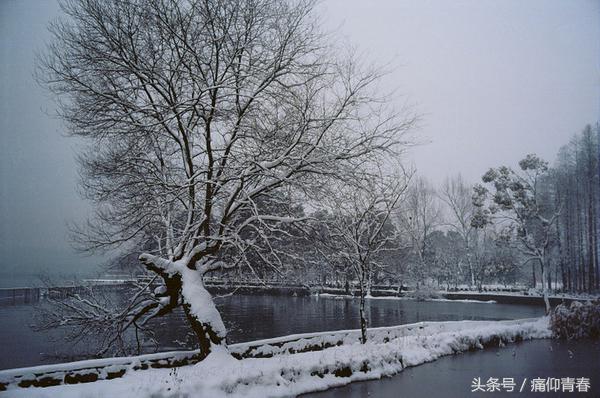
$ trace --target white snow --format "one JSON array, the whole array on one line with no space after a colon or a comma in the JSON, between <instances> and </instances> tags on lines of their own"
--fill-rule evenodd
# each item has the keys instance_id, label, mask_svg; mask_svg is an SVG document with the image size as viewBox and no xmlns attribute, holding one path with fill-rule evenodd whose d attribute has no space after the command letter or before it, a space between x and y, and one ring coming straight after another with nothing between
<instances>
[{"instance_id":1,"label":"white snow","mask_svg":"<svg viewBox=\"0 0 600 398\"><path fill-rule=\"evenodd\" d=\"M426 299L423 301L428 301L449 302L453 302L472 303L493 304L495 304L498 302L494 300L485 300L463 299L437 299L433 298L431 299Z\"/></svg>"},{"instance_id":2,"label":"white snow","mask_svg":"<svg viewBox=\"0 0 600 398\"><path fill-rule=\"evenodd\" d=\"M198 253L206 248L206 243L204 242L194 247L189 256L185 256L177 261L172 261L146 253L140 255L139 260L146 264L151 264L161 269L170 275L180 274L182 282L182 296L190 311L200 322L210 325L212 329L219 338L226 338L226 329L210 293L206 290L203 280L203 275L209 267L214 266L216 262L213 260L204 260L200 264L196 264L197 269L191 269L187 266L194 254ZM168 297L160 301L163 306L169 302ZM159 287L155 293L160 294L165 292Z\"/></svg>"},{"instance_id":3,"label":"white snow","mask_svg":"<svg viewBox=\"0 0 600 398\"><path fill-rule=\"evenodd\" d=\"M186 303L190 305L191 312L202 322L211 325L212 329L219 337L226 338L226 328L210 294L205 288L201 272L195 270L191 270L186 267L179 267L179 271L182 279L182 295Z\"/></svg>"},{"instance_id":4,"label":"white snow","mask_svg":"<svg viewBox=\"0 0 600 398\"><path fill-rule=\"evenodd\" d=\"M185 396L196 397L283 397L340 386L358 380L376 379L400 372L403 368L434 360L442 356L492 344L502 345L517 339L547 338L551 336L547 318L512 321L479 321L425 322L397 327L369 329L369 341L364 345L357 343L359 330L288 336L289 347L270 345L280 339L271 339L251 343L273 357L235 360L225 348L218 347L203 361L194 365L171 369L152 369L127 373L123 378L84 384L66 385L53 387L20 389L11 387L5 392L14 397L105 397L124 396L147 397ZM293 344L297 350L317 342L338 341L341 336L343 343L323 350L289 354L289 349Z\"/></svg>"},{"instance_id":5,"label":"white snow","mask_svg":"<svg viewBox=\"0 0 600 398\"><path fill-rule=\"evenodd\" d=\"M455 295L493 296L509 296L531 298L542 298L542 292L536 290L530 289L527 295L523 292L499 291L485 291L481 292L477 291L453 291L449 292L445 291L439 291L440 294ZM591 300L598 299L598 295L583 293L555 293L547 295L549 299L557 299L582 300Z\"/></svg>"},{"instance_id":6,"label":"white snow","mask_svg":"<svg viewBox=\"0 0 600 398\"><path fill-rule=\"evenodd\" d=\"M450 299L428 298L420 299L418 300L422 301L453 302L472 303L476 303L495 304L498 303L494 300L490 300L482 301L484 300L464 299ZM394 296L366 296L365 298L372 300L406 300L413 301L417 300L416 298L403 296L402 297ZM339 295L327 293L321 293L317 296L321 297L339 299L349 299L358 298L358 296Z\"/></svg>"}]
</instances>

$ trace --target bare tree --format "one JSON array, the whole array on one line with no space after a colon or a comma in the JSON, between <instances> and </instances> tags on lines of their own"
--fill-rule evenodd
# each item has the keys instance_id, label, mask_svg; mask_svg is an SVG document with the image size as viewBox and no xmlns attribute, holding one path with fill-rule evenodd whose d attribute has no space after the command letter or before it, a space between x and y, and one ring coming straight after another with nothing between
<instances>
[{"instance_id":1,"label":"bare tree","mask_svg":"<svg viewBox=\"0 0 600 398\"><path fill-rule=\"evenodd\" d=\"M471 225L471 221L476 211L476 207L473 205L472 196L472 188L466 184L461 175L459 174L451 178L447 178L442 187L440 194L440 198L446 205L449 212L449 217L447 223L454 231L458 233L462 241L463 251L469 275L471 286L475 286L475 277L473 251L477 242L477 229Z\"/></svg>"},{"instance_id":2,"label":"bare tree","mask_svg":"<svg viewBox=\"0 0 600 398\"><path fill-rule=\"evenodd\" d=\"M598 150L599 140L599 130L588 125L581 133L574 136L569 143L560 149L553 175L555 197L564 204L564 208L556 222L556 232L563 288L569 290L585 290L592 291L598 288L600 281L600 269L598 255L598 233L600 225L599 209L598 205L600 198L600 176L598 169L600 152Z\"/></svg>"},{"instance_id":3,"label":"bare tree","mask_svg":"<svg viewBox=\"0 0 600 398\"><path fill-rule=\"evenodd\" d=\"M408 190L406 199L402 204L401 208L396 212L397 223L399 228L410 243L414 259L411 269L417 283L417 288L424 284L426 277L432 274L429 263L427 261L426 256L429 244L428 239L430 235L441 222L441 213L437 196L434 189L429 182L422 177L418 177L413 180Z\"/></svg>"},{"instance_id":4,"label":"bare tree","mask_svg":"<svg viewBox=\"0 0 600 398\"><path fill-rule=\"evenodd\" d=\"M227 1L173 0L65 0L61 7L68 17L51 26L54 39L41 63L40 80L61 99L60 116L67 122L70 134L86 139L90 146L80 157L83 194L97 205L95 217L76 231L78 243L86 250L122 249L143 251L139 259L161 282L162 288L129 310L123 321L140 325L181 305L204 353L209 354L212 345L225 344L226 330L202 278L213 271L245 265L252 269L252 258L277 267L285 254L269 243L269 237L285 223L301 221L292 214L285 214L286 203L281 203L276 213L261 210L258 201L281 202L281 190L292 191L291 200L301 200L326 179L352 180L351 170L358 169L365 161L397 150L413 121L388 108L386 97L377 95L375 88L381 73L361 66L352 56L339 61L314 22L312 1L239 0Z\"/></svg>"},{"instance_id":5,"label":"bare tree","mask_svg":"<svg viewBox=\"0 0 600 398\"><path fill-rule=\"evenodd\" d=\"M366 174L360 182L363 185L335 185L330 192L326 202L329 215L324 222L325 230L320 242L326 247L328 259L352 271L358 282L360 299L359 308L361 339L362 344L367 341L367 323L365 315L365 299L370 293L373 274L377 269L382 269L387 266L385 253L398 249L400 244L398 232L392 222L391 217L397 209L404 194L410 177L403 173L387 175L380 172L374 175Z\"/></svg>"}]
</instances>

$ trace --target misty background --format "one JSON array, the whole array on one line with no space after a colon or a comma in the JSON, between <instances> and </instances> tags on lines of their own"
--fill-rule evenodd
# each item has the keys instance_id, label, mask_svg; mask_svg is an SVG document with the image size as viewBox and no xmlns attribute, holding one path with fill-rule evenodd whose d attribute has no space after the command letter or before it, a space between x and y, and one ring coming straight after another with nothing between
<instances>
[{"instance_id":1,"label":"misty background","mask_svg":"<svg viewBox=\"0 0 600 398\"><path fill-rule=\"evenodd\" d=\"M377 1L377 7L360 1L324 0L319 6L324 24L342 39L347 39L369 61L389 65L392 70L383 82L398 89L400 105L408 104L423 117L418 135L426 144L414 148L409 156L419 173L438 185L450 174L462 173L467 181L475 183L488 168L504 164L512 166L527 153L533 152L552 162L558 149L586 124L598 122L600 109L600 2L593 0L565 0ZM49 37L46 25L61 14L56 0L0 0L0 286L20 286L34 284L39 273L86 276L93 275L105 260L101 257L84 257L74 252L69 244L67 223L84 219L90 208L77 195L76 140L66 137L65 127L53 116L54 100L34 82L33 74L35 53L42 50Z\"/></svg>"}]
</instances>

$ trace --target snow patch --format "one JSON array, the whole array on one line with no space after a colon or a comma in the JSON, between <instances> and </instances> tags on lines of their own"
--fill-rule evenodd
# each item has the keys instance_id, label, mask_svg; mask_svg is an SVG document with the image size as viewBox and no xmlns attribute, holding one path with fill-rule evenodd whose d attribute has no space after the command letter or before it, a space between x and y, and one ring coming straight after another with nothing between
<instances>
[{"instance_id":1,"label":"snow patch","mask_svg":"<svg viewBox=\"0 0 600 398\"><path fill-rule=\"evenodd\" d=\"M353 381L373 379L396 374L406 367L432 361L442 356L486 346L501 346L505 343L536 338L550 338L547 318L513 321L472 321L419 323L396 328L396 333L389 333L394 328L379 328L369 331L370 340L366 344L346 343L321 350L289 354L287 350L273 351L274 356L267 358L234 359L225 348L214 347L213 352L203 361L194 365L171 369L153 369L125 374L123 378L84 384L67 385L45 388L13 389L8 391L15 397L81 397L134 396L138 397L197 396L224 397L278 397L291 396L347 384ZM311 337L324 343L336 336L331 332ZM347 336L360 331L345 331ZM294 343L302 346L300 339Z\"/></svg>"},{"instance_id":2,"label":"snow patch","mask_svg":"<svg viewBox=\"0 0 600 398\"><path fill-rule=\"evenodd\" d=\"M495 304L498 302L494 300L487 300L461 299L452 299L426 298L424 299L420 299L417 301L426 301L449 302L476 303ZM384 296L370 296L368 295L364 297L371 300L407 300L414 301L418 299L410 297ZM317 296L321 297L339 299L349 299L358 298L358 296L339 295L327 293L321 293Z\"/></svg>"}]
</instances>

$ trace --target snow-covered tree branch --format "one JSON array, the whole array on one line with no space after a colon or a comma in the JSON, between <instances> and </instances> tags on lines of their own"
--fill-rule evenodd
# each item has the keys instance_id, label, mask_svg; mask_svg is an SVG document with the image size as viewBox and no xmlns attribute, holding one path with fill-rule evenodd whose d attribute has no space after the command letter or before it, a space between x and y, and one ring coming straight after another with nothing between
<instances>
[{"instance_id":1,"label":"snow-covered tree branch","mask_svg":"<svg viewBox=\"0 0 600 398\"><path fill-rule=\"evenodd\" d=\"M132 316L161 315L181 305L203 351L208 353L212 344L225 344L226 330L202 279L206 273L249 263L250 252L269 264L281 264L279 253L269 243L270 236L285 223L301 221L280 206L275 214L256 204L280 201L284 190L290 203L315 194L324 181L352 181L352 170L383 155L398 153L407 142L406 134L414 124L414 117L390 108L386 97L375 90L382 72L365 66L351 54L341 54L332 47L313 18L314 1L233 0L229 1L169 0L65 0L61 5L67 17L52 25L53 41L40 61L39 80L61 99L60 114L72 135L83 138L90 146L80 156L82 193L96 205L96 216L73 231L80 247L85 250L121 249L141 252L140 261L162 281L165 291L152 309L132 307Z\"/></svg>"},{"instance_id":2,"label":"snow-covered tree branch","mask_svg":"<svg viewBox=\"0 0 600 398\"><path fill-rule=\"evenodd\" d=\"M505 166L489 170L482 178L483 182L493 186L493 193L489 192L487 188L481 185L475 187L473 201L478 209L472 220L472 225L476 227L482 227L496 220L505 220L516 229L516 238L519 243L519 248L526 257L528 262L533 261L539 263L541 270L542 288L547 312L551 311L547 291L548 254L550 242L555 232L554 225L556 217L560 214L561 207L553 200L545 198L547 191L541 190L548 172L548 163L533 154L529 154L518 163L522 172L518 173Z\"/></svg>"},{"instance_id":3,"label":"snow-covered tree branch","mask_svg":"<svg viewBox=\"0 0 600 398\"><path fill-rule=\"evenodd\" d=\"M398 232L391 219L399 207L411 176L399 167L392 173L384 173L379 169L374 173L365 174L365 178L357 182L361 186L335 185L331 186L327 197L323 202L326 213L318 244L322 246L328 260L352 271L358 283L360 298L359 314L362 342L365 343L367 338L367 323L365 315L365 297L370 296L373 274L376 270L386 266L384 253L399 249L400 244Z\"/></svg>"}]
</instances>

